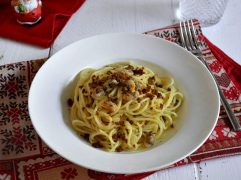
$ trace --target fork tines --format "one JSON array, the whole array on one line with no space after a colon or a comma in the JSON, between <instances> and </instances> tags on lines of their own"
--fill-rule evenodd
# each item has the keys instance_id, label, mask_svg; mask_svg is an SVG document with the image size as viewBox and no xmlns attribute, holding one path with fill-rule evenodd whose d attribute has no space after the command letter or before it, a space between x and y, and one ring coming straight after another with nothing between
<instances>
[{"instance_id":1,"label":"fork tines","mask_svg":"<svg viewBox=\"0 0 241 180\"><path fill-rule=\"evenodd\" d=\"M199 49L198 44L196 38L197 40L197 38L194 27L193 20L188 20L184 22L180 22L180 34L182 46L183 47L190 51L194 50L198 50Z\"/></svg>"}]
</instances>

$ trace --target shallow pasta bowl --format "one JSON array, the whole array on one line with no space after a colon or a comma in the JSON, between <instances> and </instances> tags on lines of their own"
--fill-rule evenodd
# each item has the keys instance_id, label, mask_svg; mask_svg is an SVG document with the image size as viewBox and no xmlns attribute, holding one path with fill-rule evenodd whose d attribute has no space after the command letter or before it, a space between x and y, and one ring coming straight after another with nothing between
<instances>
[{"instance_id":1,"label":"shallow pasta bowl","mask_svg":"<svg viewBox=\"0 0 241 180\"><path fill-rule=\"evenodd\" d=\"M144 35L120 33L118 34L110 34L100 35L78 41L64 48L51 57L41 68L36 75L32 83L29 94L29 111L33 125L39 135L45 143L57 153L75 164L88 168L104 172L121 173L136 173L157 170L168 166L186 157L199 148L206 140L214 128L219 114L219 99L217 87L211 75L202 63L194 56L177 45L158 38ZM99 68L105 65L122 61L133 61L138 64L146 66L161 75L171 75L175 80L179 89L183 92L185 99L179 113L179 117L176 121L175 127L171 130L172 134L166 142L150 148L144 151L136 152L111 153L94 148L80 138L71 128L68 117L69 112L67 104L67 100L70 96L74 77L83 69L87 67Z\"/></svg>"}]
</instances>

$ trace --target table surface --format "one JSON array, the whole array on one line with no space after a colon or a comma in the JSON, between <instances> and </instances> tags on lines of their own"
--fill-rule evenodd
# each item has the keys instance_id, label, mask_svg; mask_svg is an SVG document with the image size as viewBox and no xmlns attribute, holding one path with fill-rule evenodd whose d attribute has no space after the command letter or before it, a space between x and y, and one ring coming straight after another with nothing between
<instances>
[{"instance_id":1,"label":"table surface","mask_svg":"<svg viewBox=\"0 0 241 180\"><path fill-rule=\"evenodd\" d=\"M98 34L116 32L131 32L140 33L165 26L172 23L171 18L166 16L166 14L160 7L167 1L163 0L127 0L123 1L119 0L114 1L110 0L94 1L96 0L87 0L83 6L75 13L64 29L56 40L51 49L49 48L45 49L17 42L2 38L0 38L0 65L27 60L48 57L49 54L53 54L74 41ZM170 180L176 180L180 179L191 180L195 179L210 180L225 180L230 178L234 180L238 180L241 179L240 175L241 169L241 156L232 156L223 158L195 163L158 172L144 179L147 180L163 179ZM241 13L241 1L237 0L231 0L228 4L224 15L219 23L211 27L203 28L204 35L238 63L241 64L241 55L240 51L241 43L241 37L239 33L241 26L241 21L239 20Z\"/></svg>"}]
</instances>

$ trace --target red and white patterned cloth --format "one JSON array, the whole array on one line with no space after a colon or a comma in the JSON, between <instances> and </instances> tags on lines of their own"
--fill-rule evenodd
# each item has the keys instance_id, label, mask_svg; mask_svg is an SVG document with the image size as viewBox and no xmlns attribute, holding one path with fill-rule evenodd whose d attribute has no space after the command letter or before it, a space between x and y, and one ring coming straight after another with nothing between
<instances>
[{"instance_id":1,"label":"red and white patterned cloth","mask_svg":"<svg viewBox=\"0 0 241 180\"><path fill-rule=\"evenodd\" d=\"M28 112L28 93L31 82L34 76L46 59L41 60L29 61L0 66L0 179L24 179L28 180L39 179L63 180L80 179L84 180L87 179L130 179L140 179L155 172L151 172L131 175L118 175L103 173L85 169L69 162L55 153L49 148L44 143L39 137L33 128ZM232 107L236 115L241 121L241 66L237 64L220 50L212 44L202 35L199 23L195 21L199 41L201 45L202 51L211 69L215 75L221 88ZM168 168L172 167L214 158L230 155L241 154L241 132L232 132L231 126L223 109L221 108L219 119L216 127L208 139L195 153L176 163ZM166 39L175 43L179 43L178 25L174 25L168 27L148 32L144 34L150 35L154 35L158 37Z\"/></svg>"}]
</instances>

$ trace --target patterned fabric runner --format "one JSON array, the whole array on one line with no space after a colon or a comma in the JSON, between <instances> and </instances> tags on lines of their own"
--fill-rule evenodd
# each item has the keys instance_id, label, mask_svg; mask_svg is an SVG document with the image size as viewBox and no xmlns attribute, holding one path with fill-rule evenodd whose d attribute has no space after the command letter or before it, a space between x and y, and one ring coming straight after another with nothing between
<instances>
[{"instance_id":1,"label":"patterned fabric runner","mask_svg":"<svg viewBox=\"0 0 241 180\"><path fill-rule=\"evenodd\" d=\"M45 180L46 179L57 180L61 179L65 180L78 179L140 179L155 172L150 172L146 173L129 175L118 175L103 173L85 169L69 162L55 153L49 148L44 143L38 136L33 127L28 112L28 93L31 82L36 73L46 59L29 61L0 66L0 179L12 180L19 179L24 179L28 180L39 179ZM182 160L169 167L177 166L208 159L230 155L241 154L241 132L232 132L230 124L224 111L221 106L221 111L217 125L209 138L196 152ZM229 63L229 67L224 63L215 57L210 49L205 42L205 37L202 35L199 23L195 20L195 25L197 29L198 39L201 45L204 56L215 75L221 88L232 107L236 115L241 119L241 97L240 90L236 87L241 87L241 84L236 84L239 82L237 77L230 75L232 68L238 69L241 73L241 67L233 62ZM145 33L149 35L153 35L179 44L179 39L178 26L175 25Z\"/></svg>"}]
</instances>

